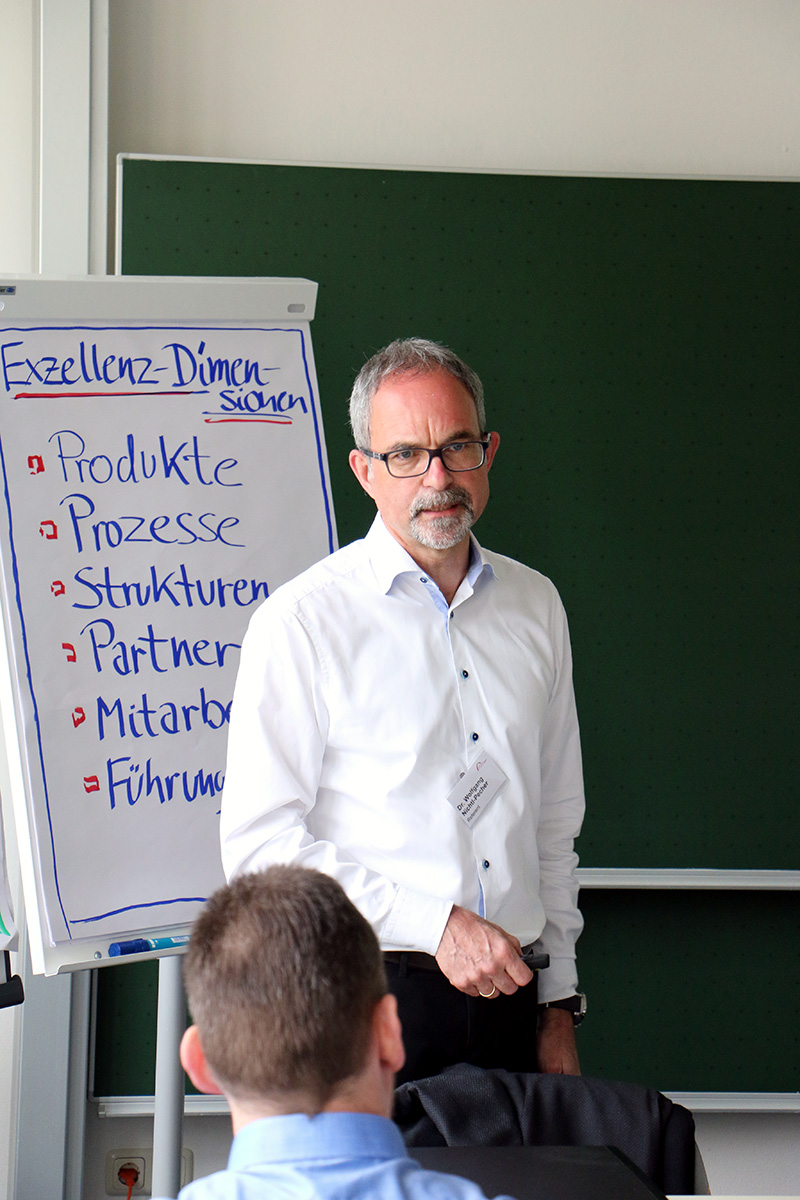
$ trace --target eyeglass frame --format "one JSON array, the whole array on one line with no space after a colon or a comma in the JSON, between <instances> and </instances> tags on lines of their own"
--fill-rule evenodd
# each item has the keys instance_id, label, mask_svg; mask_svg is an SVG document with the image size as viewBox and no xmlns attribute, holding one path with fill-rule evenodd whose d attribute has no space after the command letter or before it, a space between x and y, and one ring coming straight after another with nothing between
<instances>
[{"instance_id":1,"label":"eyeglass frame","mask_svg":"<svg viewBox=\"0 0 800 1200\"><path fill-rule=\"evenodd\" d=\"M485 439L475 438L456 439L437 448L415 447L404 448L425 451L428 455L428 461L423 471L407 475L394 475L389 467L388 460L394 454L401 453L403 448L385 452L376 452L366 448L358 447L360 453L371 459L383 461L390 478L405 479L420 478L428 472L434 459L439 458L442 462L443 467L450 473L466 473L476 470L485 465L487 453L491 442L491 436L487 435ZM481 462L472 467L462 468L449 468L443 458L443 452L453 445L465 445L476 444L482 446L483 454Z\"/></svg>"}]
</instances>

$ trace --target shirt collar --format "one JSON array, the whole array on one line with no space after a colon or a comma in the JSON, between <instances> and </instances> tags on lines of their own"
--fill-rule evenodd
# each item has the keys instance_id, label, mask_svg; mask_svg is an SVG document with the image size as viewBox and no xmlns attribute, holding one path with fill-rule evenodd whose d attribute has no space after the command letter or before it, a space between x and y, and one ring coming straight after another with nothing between
<instances>
[{"instance_id":1,"label":"shirt collar","mask_svg":"<svg viewBox=\"0 0 800 1200\"><path fill-rule=\"evenodd\" d=\"M387 529L380 516L376 515L375 519L365 539L370 559L378 585L384 593L388 593L396 579L400 576L408 573L419 574L421 568ZM482 573L494 578L494 568L485 558L483 551L474 534L470 533L470 558L466 579L473 589L478 578Z\"/></svg>"},{"instance_id":2,"label":"shirt collar","mask_svg":"<svg viewBox=\"0 0 800 1200\"><path fill-rule=\"evenodd\" d=\"M312 1117L302 1114L281 1115L259 1119L244 1126L234 1138L228 1165L230 1170L245 1170L258 1164L305 1161L344 1157L393 1159L408 1156L400 1131L389 1119L372 1114L335 1112L318 1114Z\"/></svg>"}]
</instances>

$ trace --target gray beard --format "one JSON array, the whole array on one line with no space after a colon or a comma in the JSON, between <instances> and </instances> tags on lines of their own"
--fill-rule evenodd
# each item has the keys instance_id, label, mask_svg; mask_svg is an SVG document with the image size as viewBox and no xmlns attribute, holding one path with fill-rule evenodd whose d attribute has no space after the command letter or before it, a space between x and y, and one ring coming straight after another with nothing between
<instances>
[{"instance_id":1,"label":"gray beard","mask_svg":"<svg viewBox=\"0 0 800 1200\"><path fill-rule=\"evenodd\" d=\"M441 491L430 489L419 494L412 504L410 512L410 533L419 544L434 550L447 550L459 544L470 530L475 520L471 499L468 492L458 486L454 485ZM420 519L420 514L425 511L448 508L460 504L460 512L454 516Z\"/></svg>"}]
</instances>

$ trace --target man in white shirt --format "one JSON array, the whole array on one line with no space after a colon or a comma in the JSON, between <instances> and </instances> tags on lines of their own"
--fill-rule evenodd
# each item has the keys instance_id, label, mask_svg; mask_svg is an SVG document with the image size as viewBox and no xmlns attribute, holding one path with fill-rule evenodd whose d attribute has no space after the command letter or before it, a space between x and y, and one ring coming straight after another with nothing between
<instances>
[{"instance_id":1,"label":"man in white shirt","mask_svg":"<svg viewBox=\"0 0 800 1200\"><path fill-rule=\"evenodd\" d=\"M398 997L408 1060L401 1080L434 1073L455 1061L508 1069L579 1073L573 1026L583 1013L575 966L575 943L580 931L573 843L583 817L583 784L567 622L558 594L547 578L515 561L482 549L469 531L489 501L488 473L499 446L499 434L486 431L481 380L455 354L434 342L412 339L392 343L364 365L351 394L352 470L379 511L370 533L278 589L254 615L244 641L232 712L221 826L223 864L229 878L274 862L296 862L334 875L373 926L385 953L390 986ZM535 977L521 956L523 946L550 954L550 966L539 978L538 1012Z\"/></svg>"}]
</instances>

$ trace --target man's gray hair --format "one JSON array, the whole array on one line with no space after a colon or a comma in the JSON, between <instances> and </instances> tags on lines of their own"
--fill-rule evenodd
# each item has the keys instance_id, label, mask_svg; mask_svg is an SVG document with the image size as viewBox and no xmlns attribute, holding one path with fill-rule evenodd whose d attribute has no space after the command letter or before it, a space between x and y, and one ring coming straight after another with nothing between
<instances>
[{"instance_id":1,"label":"man's gray hair","mask_svg":"<svg viewBox=\"0 0 800 1200\"><path fill-rule=\"evenodd\" d=\"M485 408L483 386L477 374L451 350L440 343L421 338L396 339L379 351L364 364L355 380L350 398L350 423L356 447L370 448L370 425L372 398L383 382L392 375L423 374L438 370L445 370L465 387L475 404L480 432L486 433Z\"/></svg>"}]
</instances>

